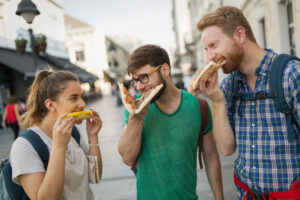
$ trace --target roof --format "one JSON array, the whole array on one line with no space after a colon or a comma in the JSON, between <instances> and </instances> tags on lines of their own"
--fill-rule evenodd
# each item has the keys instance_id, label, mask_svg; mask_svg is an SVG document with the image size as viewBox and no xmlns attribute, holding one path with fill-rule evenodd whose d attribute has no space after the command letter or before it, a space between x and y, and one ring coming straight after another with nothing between
<instances>
[{"instance_id":1,"label":"roof","mask_svg":"<svg viewBox=\"0 0 300 200\"><path fill-rule=\"evenodd\" d=\"M64 19L67 30L70 29L82 28L87 27L91 27L90 25L79 20L67 14L65 14L64 17Z\"/></svg>"},{"instance_id":2,"label":"roof","mask_svg":"<svg viewBox=\"0 0 300 200\"><path fill-rule=\"evenodd\" d=\"M71 71L76 74L79 78L81 82L87 82L91 83L99 79L98 78L98 77L77 66L73 64L67 59L56 57L47 54L42 56L40 56L53 66L58 67L62 67L63 69Z\"/></svg>"},{"instance_id":3,"label":"roof","mask_svg":"<svg viewBox=\"0 0 300 200\"><path fill-rule=\"evenodd\" d=\"M35 76L34 60L32 54L26 52L22 55L15 50L11 49L8 49L0 47L0 64L6 66L27 76ZM67 59L57 57L46 54L38 56L37 61L38 69L45 69L49 67L53 68L55 70L67 70L71 71L76 74L79 78L81 82L87 82L91 83L97 80L98 77L73 64Z\"/></svg>"}]
</instances>

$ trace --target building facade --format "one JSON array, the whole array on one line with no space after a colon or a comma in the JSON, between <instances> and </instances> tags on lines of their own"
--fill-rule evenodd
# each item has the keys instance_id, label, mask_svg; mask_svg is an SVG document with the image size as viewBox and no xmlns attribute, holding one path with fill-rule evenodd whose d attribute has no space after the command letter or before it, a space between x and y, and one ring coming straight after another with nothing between
<instances>
[{"instance_id":1,"label":"building facade","mask_svg":"<svg viewBox=\"0 0 300 200\"><path fill-rule=\"evenodd\" d=\"M194 50L193 55L197 68L203 67L205 63L204 49L201 43L201 35L197 29L197 23L203 15L216 9L221 6L235 6L241 9L248 20L251 26L257 41L261 47L273 49L276 53L286 53L300 56L300 1L294 0L188 0L189 14L191 25L191 33L193 40L190 49ZM224 76L220 69L219 73L220 81ZM177 17L185 17L188 15L185 15ZM178 34L175 29L175 35Z\"/></svg>"},{"instance_id":2,"label":"building facade","mask_svg":"<svg viewBox=\"0 0 300 200\"><path fill-rule=\"evenodd\" d=\"M68 55L72 63L74 63L92 73L100 78L95 87L100 87L104 95L105 94L110 94L111 90L111 86L115 80L122 79L126 72L126 65L129 54L123 47L107 36L105 34L102 30L94 28L94 27L79 20L69 15L64 16L67 35L66 41L66 45L68 50Z\"/></svg>"},{"instance_id":3,"label":"building facade","mask_svg":"<svg viewBox=\"0 0 300 200\"><path fill-rule=\"evenodd\" d=\"M66 34L64 24L62 0L32 0L41 14L35 16L34 21L29 26L22 17L15 14L18 6L21 0L0 0L0 109L3 108L3 104L7 103L7 101L10 95L14 95L19 99L27 97L27 89L31 84L37 71L50 67L51 67L55 70L70 70L77 74L81 82L93 82L97 80L97 77L83 70L69 62L68 58L67 49L64 43L66 38ZM32 52L31 41L29 32L29 28L33 30L34 44L34 48L37 52L37 37L42 36L44 42L46 42L46 49L34 55ZM28 42L24 45L22 51L17 50L15 42L16 39Z\"/></svg>"}]
</instances>

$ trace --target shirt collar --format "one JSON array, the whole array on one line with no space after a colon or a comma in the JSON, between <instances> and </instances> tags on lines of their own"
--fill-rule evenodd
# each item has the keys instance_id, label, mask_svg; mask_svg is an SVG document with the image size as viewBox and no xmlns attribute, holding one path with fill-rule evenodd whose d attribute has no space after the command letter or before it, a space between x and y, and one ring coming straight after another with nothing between
<instances>
[{"instance_id":1,"label":"shirt collar","mask_svg":"<svg viewBox=\"0 0 300 200\"><path fill-rule=\"evenodd\" d=\"M266 76L269 72L271 64L273 59L277 54L276 54L270 49L263 49L267 52L262 60L260 64L255 70L255 74L258 76ZM237 71L236 72L236 79L239 80L243 80L245 76L241 72Z\"/></svg>"},{"instance_id":2,"label":"shirt collar","mask_svg":"<svg viewBox=\"0 0 300 200\"><path fill-rule=\"evenodd\" d=\"M258 76L266 76L269 72L272 61L274 56L276 56L276 54L270 49L264 49L266 52L267 50L267 52L261 62L259 66L256 68L255 73Z\"/></svg>"}]
</instances>

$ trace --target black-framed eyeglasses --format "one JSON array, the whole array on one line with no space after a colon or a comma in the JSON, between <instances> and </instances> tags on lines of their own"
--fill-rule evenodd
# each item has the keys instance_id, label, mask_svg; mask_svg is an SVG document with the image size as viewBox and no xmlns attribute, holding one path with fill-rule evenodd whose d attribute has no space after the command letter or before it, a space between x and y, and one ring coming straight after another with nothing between
<instances>
[{"instance_id":1,"label":"black-framed eyeglasses","mask_svg":"<svg viewBox=\"0 0 300 200\"><path fill-rule=\"evenodd\" d=\"M138 77L139 78L131 78L133 79L128 82L135 87L136 87L137 83L140 82L143 84L145 84L149 82L149 76L160 68L163 65L158 65L147 73L140 74Z\"/></svg>"}]
</instances>

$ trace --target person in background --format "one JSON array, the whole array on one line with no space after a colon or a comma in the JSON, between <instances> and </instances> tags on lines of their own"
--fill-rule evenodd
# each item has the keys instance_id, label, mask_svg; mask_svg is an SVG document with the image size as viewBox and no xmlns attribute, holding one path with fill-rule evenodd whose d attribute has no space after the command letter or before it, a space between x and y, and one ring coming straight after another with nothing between
<instances>
[{"instance_id":1,"label":"person in background","mask_svg":"<svg viewBox=\"0 0 300 200\"><path fill-rule=\"evenodd\" d=\"M3 117L2 113L2 109L0 107L0 121L1 121L0 125L0 129L3 129L2 121Z\"/></svg>"},{"instance_id":2,"label":"person in background","mask_svg":"<svg viewBox=\"0 0 300 200\"><path fill-rule=\"evenodd\" d=\"M11 128L14 134L14 139L16 139L19 135L20 125L19 127L20 117L18 109L16 97L12 95L9 99L9 101L7 105L5 107L2 122L2 126L4 127L6 126Z\"/></svg>"},{"instance_id":3,"label":"person in background","mask_svg":"<svg viewBox=\"0 0 300 200\"><path fill-rule=\"evenodd\" d=\"M17 103L19 114L21 115L26 112L26 108L27 110L26 105L24 101L25 100L19 99Z\"/></svg>"},{"instance_id":4,"label":"person in background","mask_svg":"<svg viewBox=\"0 0 300 200\"><path fill-rule=\"evenodd\" d=\"M66 118L67 113L81 111L85 109L85 103L82 98L83 94L78 77L70 71L60 71L42 70L36 76L30 90L29 96L27 100L27 110L22 116L22 125L26 128L30 129L36 133L43 141L48 148L50 153L47 171L45 170L43 162L31 145L25 138L20 137L13 143L10 154L10 161L12 169L12 177L14 182L22 186L24 190L30 199L48 199L87 200L94 199L93 193L88 182L97 183L102 175L102 160L100 150L98 134L102 126L102 121L96 111L92 110L92 117L86 121L86 128L88 144L82 138L79 143L70 135L75 124L79 124L83 121L75 121L72 117Z\"/></svg>"}]
</instances>

